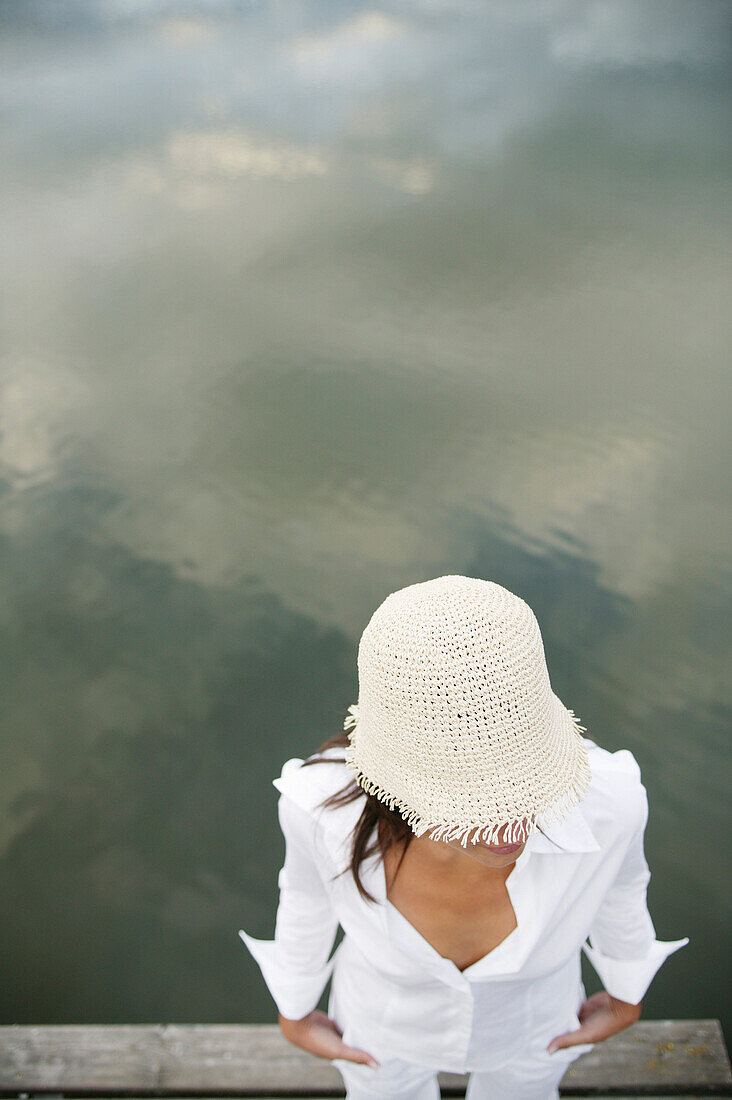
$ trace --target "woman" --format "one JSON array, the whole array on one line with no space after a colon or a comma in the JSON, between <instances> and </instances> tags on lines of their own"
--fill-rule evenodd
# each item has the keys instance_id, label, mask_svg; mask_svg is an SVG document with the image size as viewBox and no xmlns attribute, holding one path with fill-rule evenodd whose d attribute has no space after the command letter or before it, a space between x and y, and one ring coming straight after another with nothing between
<instances>
[{"instance_id":1,"label":"woman","mask_svg":"<svg viewBox=\"0 0 732 1100\"><path fill-rule=\"evenodd\" d=\"M557 1100L559 1082L571 1061L639 1019L644 991L667 956L690 941L658 941L645 899L650 875L642 847L649 806L638 766L628 749L610 753L582 735L577 719L552 693L538 623L527 603L494 582L450 575L409 586L390 595L373 614L358 644L359 702L349 708L345 734L325 742L315 757L288 760L274 784L280 792L278 812L286 843L274 940L239 933L259 965L279 1011L279 1023L287 1040L337 1065L351 1100L439 1100L438 1071L469 1073L467 1100ZM606 989L586 1000L579 962L584 948ZM315 1008L329 976L333 976L327 1016ZM346 935L328 960L339 922Z\"/></svg>"}]
</instances>

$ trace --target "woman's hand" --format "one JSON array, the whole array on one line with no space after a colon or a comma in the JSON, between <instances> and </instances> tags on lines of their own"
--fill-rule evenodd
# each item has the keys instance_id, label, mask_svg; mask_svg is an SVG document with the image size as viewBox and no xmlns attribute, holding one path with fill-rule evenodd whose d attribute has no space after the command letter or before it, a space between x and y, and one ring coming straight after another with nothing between
<instances>
[{"instance_id":1,"label":"woman's hand","mask_svg":"<svg viewBox=\"0 0 732 1100\"><path fill-rule=\"evenodd\" d=\"M341 1033L333 1020L320 1010L315 1009L300 1020L288 1020L278 1013L278 1020L282 1033L288 1041L317 1056L327 1059L336 1058L366 1064L378 1069L378 1063L370 1054L365 1051L345 1045L341 1038Z\"/></svg>"},{"instance_id":2,"label":"woman's hand","mask_svg":"<svg viewBox=\"0 0 732 1100\"><path fill-rule=\"evenodd\" d=\"M576 1030L557 1036L549 1043L547 1049L550 1054L558 1049L574 1045L599 1042L635 1023L641 1015L642 1001L635 1005L616 999L604 990L593 995L583 1002L577 1014L582 1026Z\"/></svg>"}]
</instances>

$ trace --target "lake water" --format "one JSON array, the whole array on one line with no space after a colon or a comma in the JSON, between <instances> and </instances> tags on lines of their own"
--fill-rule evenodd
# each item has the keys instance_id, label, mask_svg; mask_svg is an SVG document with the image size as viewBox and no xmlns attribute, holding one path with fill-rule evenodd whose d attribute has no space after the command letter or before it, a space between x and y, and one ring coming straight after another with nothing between
<instances>
[{"instance_id":1,"label":"lake water","mask_svg":"<svg viewBox=\"0 0 732 1100\"><path fill-rule=\"evenodd\" d=\"M357 689L357 641L372 612L391 590L448 572L493 579L525 598L541 624L553 688L603 747L632 749L649 793L649 903L659 939L692 939L664 964L643 1002L645 1017L728 1018L730 905L729 98L726 3L436 0L372 7L341 3L143 0L29 0L0 7L2 354L0 365L0 613L2 618L0 828L0 1003L3 1023L274 1021L276 1009L236 930L271 937L283 849L272 782L287 757L306 756L341 727ZM585 959L588 993L598 985Z\"/></svg>"}]
</instances>

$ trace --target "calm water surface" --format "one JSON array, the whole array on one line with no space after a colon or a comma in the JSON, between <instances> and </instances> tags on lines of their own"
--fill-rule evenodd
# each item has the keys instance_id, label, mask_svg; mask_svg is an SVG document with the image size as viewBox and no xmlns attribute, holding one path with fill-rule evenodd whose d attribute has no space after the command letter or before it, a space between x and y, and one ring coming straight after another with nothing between
<instances>
[{"instance_id":1,"label":"calm water surface","mask_svg":"<svg viewBox=\"0 0 732 1100\"><path fill-rule=\"evenodd\" d=\"M646 1017L729 1018L730 434L728 269L729 93L725 2L400 2L389 4L141 0L8 0L0 5L2 352L0 366L0 612L2 620L0 826L0 1003L3 1022L274 1021L276 1009L236 930L271 937L283 847L271 781L289 756L305 756L338 730L357 692L356 643L373 610L392 589L448 572L495 579L530 602L542 627L553 688L602 746L634 751L649 793L650 906L659 939L692 938L660 971L643 1003ZM599 986L585 959L587 992Z\"/></svg>"}]
</instances>

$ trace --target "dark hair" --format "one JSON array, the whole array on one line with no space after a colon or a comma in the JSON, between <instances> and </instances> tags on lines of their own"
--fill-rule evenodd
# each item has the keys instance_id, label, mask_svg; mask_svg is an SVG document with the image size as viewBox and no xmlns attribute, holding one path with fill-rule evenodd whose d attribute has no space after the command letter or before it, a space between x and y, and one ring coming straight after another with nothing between
<instances>
[{"instance_id":1,"label":"dark hair","mask_svg":"<svg viewBox=\"0 0 732 1100\"><path fill-rule=\"evenodd\" d=\"M353 875L360 897L376 904L376 900L361 882L359 871L361 862L379 850L382 856L389 848L403 843L404 847L397 868L397 873L409 845L415 834L398 810L393 810L378 797L364 790L353 776L346 785L319 803L323 808L344 806L361 797L365 798L363 809L354 829L349 865L333 877L335 878L349 870ZM302 767L317 764L345 764L345 757L319 757L331 748L346 748L349 744L348 734L342 733L334 736L322 743L316 753L304 760ZM375 828L376 832L374 842L368 847L368 841Z\"/></svg>"}]
</instances>

